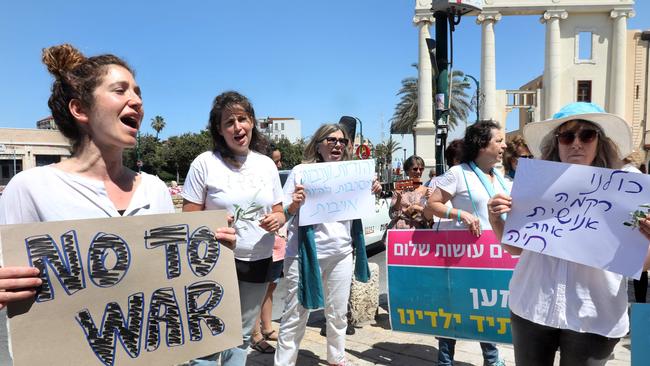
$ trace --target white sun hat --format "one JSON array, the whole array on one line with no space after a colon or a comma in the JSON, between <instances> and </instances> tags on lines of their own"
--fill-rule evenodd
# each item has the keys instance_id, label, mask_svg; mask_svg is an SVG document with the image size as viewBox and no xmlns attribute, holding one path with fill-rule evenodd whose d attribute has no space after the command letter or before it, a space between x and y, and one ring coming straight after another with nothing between
<instances>
[{"instance_id":1,"label":"white sun hat","mask_svg":"<svg viewBox=\"0 0 650 366\"><path fill-rule=\"evenodd\" d=\"M603 131L605 136L612 140L617 147L620 154L619 158L623 159L632 152L632 140L630 127L626 121L617 115L607 113L599 106L593 103L579 102L575 102L565 106L550 119L542 121L530 123L525 126L523 132L526 143L530 150L536 158L542 158L541 148L555 138L554 132L559 126L568 121L575 120L582 120L590 122L597 126Z\"/></svg>"}]
</instances>

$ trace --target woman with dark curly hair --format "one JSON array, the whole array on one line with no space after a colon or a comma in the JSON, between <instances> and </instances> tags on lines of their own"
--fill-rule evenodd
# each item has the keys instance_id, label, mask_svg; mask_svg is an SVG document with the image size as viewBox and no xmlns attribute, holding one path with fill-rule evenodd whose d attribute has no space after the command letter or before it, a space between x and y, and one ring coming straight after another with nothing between
<instances>
[{"instance_id":1,"label":"woman with dark curly hair","mask_svg":"<svg viewBox=\"0 0 650 366\"><path fill-rule=\"evenodd\" d=\"M452 167L443 175L436 179L436 188L428 200L424 214L429 220L434 216L454 219L458 225L466 226L474 236L480 236L482 231L491 229L488 217L487 206L487 201L498 192L510 194L511 183L506 181L499 171L494 168L497 163L501 161L505 146L504 137L499 125L495 121L485 120L469 126L466 130L462 146L462 155L461 164ZM445 366L453 364L453 360L456 340L439 337L438 365ZM485 365L505 365L500 358L495 344L481 342ZM453 208L446 205L447 201L451 201Z\"/></svg>"},{"instance_id":2,"label":"woman with dark curly hair","mask_svg":"<svg viewBox=\"0 0 650 366\"><path fill-rule=\"evenodd\" d=\"M263 297L271 280L267 276L271 265L276 232L285 222L282 204L282 190L276 166L267 155L267 142L257 129L254 110L249 100L238 92L229 91L216 96L209 118L209 128L213 141L214 150L202 153L191 164L183 190L183 211L226 209L230 214L241 218L233 223L237 237L237 245L234 251L237 271L242 320L243 340L241 346L221 352L221 365L245 365L253 327L259 314ZM192 360L191 365L216 365L217 353L204 358Z\"/></svg>"},{"instance_id":3,"label":"woman with dark curly hair","mask_svg":"<svg viewBox=\"0 0 650 366\"><path fill-rule=\"evenodd\" d=\"M0 199L0 224L12 224L167 213L174 213L174 208L166 185L155 176L144 173L137 173L122 164L123 149L135 147L137 133L144 115L140 89L134 78L132 70L122 59L110 54L86 57L71 45L64 44L43 50L43 62L54 77L51 94L48 104L59 130L72 143L72 154L70 158L55 164L25 170L14 177L6 187ZM30 267L1 267L0 272L0 309L10 302L33 297L37 287L42 283L37 269ZM234 242L234 230L225 227L216 234L218 240ZM2 245L22 245L3 241Z\"/></svg>"}]
</instances>

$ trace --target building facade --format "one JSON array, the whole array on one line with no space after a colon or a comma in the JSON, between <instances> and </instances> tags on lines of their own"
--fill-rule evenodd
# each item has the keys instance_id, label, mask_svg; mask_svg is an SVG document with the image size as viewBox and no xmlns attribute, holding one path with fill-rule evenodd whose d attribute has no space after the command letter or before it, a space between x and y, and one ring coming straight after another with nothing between
<instances>
[{"instance_id":1,"label":"building facade","mask_svg":"<svg viewBox=\"0 0 650 366\"><path fill-rule=\"evenodd\" d=\"M645 136L650 137L647 127L647 77L648 41L643 40L641 31L627 31L627 20L635 15L633 0L485 0L483 8L470 14L476 16L476 22L481 28L481 118L505 122L510 111L518 109L522 121L541 120L549 118L565 104L579 100L588 100L601 105L609 112L623 116L632 126L635 146L644 153L643 159L647 162ZM541 77L533 80L519 90L496 90L496 66L497 58L495 46L499 39L498 24L502 16L538 15L546 34L544 48L544 71ZM431 8L431 0L416 0L416 16L413 21L420 27L420 54L427 52L424 39L433 20L426 10ZM423 107L426 115L431 106L427 104ZM428 82L420 76L421 86ZM419 62L427 62L422 56Z\"/></svg>"},{"instance_id":2,"label":"building facade","mask_svg":"<svg viewBox=\"0 0 650 366\"><path fill-rule=\"evenodd\" d=\"M580 37L601 38L599 32L603 30L593 26L589 27L589 31L583 31L587 28L577 24L572 26L573 32L567 32L569 37L568 43L573 40L572 56L567 56L565 70L559 77L565 80L560 100L561 106L576 101L592 102L602 106L608 106L611 100L608 94L607 69L603 66L608 64L609 54L607 46L592 40L590 50L585 49L590 45L580 40ZM648 103L650 92L648 87L650 39L650 31L628 30L626 38L626 53L625 98L622 116L630 124L635 152L631 158L638 164L647 163L650 156L650 132L647 120L650 110ZM519 129L508 133L509 136L518 134L527 123L542 120L541 106L546 92L542 75L523 85L519 90L511 90L505 91L509 98L505 106L506 114L515 108L519 108ZM517 103L516 95L531 95L530 100ZM583 56L588 56L590 51L592 56L589 60Z\"/></svg>"},{"instance_id":3,"label":"building facade","mask_svg":"<svg viewBox=\"0 0 650 366\"><path fill-rule=\"evenodd\" d=\"M43 129L0 128L0 186L5 186L13 176L23 170L38 166L46 165L58 162L70 156L71 152L71 146L68 140L57 130Z\"/></svg>"},{"instance_id":4,"label":"building facade","mask_svg":"<svg viewBox=\"0 0 650 366\"><path fill-rule=\"evenodd\" d=\"M301 121L291 117L268 117L257 120L260 131L272 141L277 141L280 139L285 138L292 142L296 142L302 138L301 129Z\"/></svg>"}]
</instances>

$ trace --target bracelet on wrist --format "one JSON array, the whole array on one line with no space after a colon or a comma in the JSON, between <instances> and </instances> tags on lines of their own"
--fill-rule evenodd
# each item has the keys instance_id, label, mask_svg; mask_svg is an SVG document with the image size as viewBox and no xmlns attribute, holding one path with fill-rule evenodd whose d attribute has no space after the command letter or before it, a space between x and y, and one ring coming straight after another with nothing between
<instances>
[{"instance_id":1,"label":"bracelet on wrist","mask_svg":"<svg viewBox=\"0 0 650 366\"><path fill-rule=\"evenodd\" d=\"M451 207L448 207L445 215L445 218L448 219L450 218L450 214L452 209Z\"/></svg>"},{"instance_id":2,"label":"bracelet on wrist","mask_svg":"<svg viewBox=\"0 0 650 366\"><path fill-rule=\"evenodd\" d=\"M294 217L294 214L291 214L288 210L288 206L283 208L283 212L286 220L288 221L290 218Z\"/></svg>"},{"instance_id":3,"label":"bracelet on wrist","mask_svg":"<svg viewBox=\"0 0 650 366\"><path fill-rule=\"evenodd\" d=\"M461 218L461 214L462 210L461 209L457 209L457 222L461 223L462 222Z\"/></svg>"}]
</instances>

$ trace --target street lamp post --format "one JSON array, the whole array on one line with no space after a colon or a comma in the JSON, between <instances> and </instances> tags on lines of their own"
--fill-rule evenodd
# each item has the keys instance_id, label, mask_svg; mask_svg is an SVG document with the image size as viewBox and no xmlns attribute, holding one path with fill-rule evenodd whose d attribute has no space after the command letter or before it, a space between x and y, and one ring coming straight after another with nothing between
<instances>
[{"instance_id":1,"label":"street lamp post","mask_svg":"<svg viewBox=\"0 0 650 366\"><path fill-rule=\"evenodd\" d=\"M402 169L402 173L405 178L406 178L406 172L404 167L406 159L406 148L403 148L403 152Z\"/></svg>"},{"instance_id":2,"label":"street lamp post","mask_svg":"<svg viewBox=\"0 0 650 366\"><path fill-rule=\"evenodd\" d=\"M13 145L13 175L14 177L17 173L16 156L16 147L17 146Z\"/></svg>"},{"instance_id":3,"label":"street lamp post","mask_svg":"<svg viewBox=\"0 0 650 366\"><path fill-rule=\"evenodd\" d=\"M141 170L143 163L141 160L140 151L140 132L138 129L136 137L136 165L138 169L138 172L141 172Z\"/></svg>"},{"instance_id":4,"label":"street lamp post","mask_svg":"<svg viewBox=\"0 0 650 366\"><path fill-rule=\"evenodd\" d=\"M465 81L467 81L467 78L473 80L476 85L476 122L480 121L479 120L480 102L480 84L478 80L474 77L472 75L466 74L465 75Z\"/></svg>"}]
</instances>

